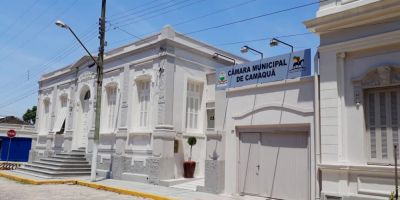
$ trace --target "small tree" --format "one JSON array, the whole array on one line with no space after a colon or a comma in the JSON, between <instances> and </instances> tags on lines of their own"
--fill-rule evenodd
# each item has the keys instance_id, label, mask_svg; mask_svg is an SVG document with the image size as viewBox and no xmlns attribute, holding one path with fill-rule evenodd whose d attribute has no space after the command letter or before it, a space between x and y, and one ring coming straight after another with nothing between
<instances>
[{"instance_id":1,"label":"small tree","mask_svg":"<svg viewBox=\"0 0 400 200\"><path fill-rule=\"evenodd\" d=\"M197 143L197 139L194 137L189 137L187 141L187 142L190 146L190 154L189 161L191 161L192 155L192 147Z\"/></svg>"},{"instance_id":2,"label":"small tree","mask_svg":"<svg viewBox=\"0 0 400 200\"><path fill-rule=\"evenodd\" d=\"M23 116L23 120L28 123L33 124L35 124L36 116L37 107L35 106L33 106L32 109L27 109L27 110Z\"/></svg>"}]
</instances>

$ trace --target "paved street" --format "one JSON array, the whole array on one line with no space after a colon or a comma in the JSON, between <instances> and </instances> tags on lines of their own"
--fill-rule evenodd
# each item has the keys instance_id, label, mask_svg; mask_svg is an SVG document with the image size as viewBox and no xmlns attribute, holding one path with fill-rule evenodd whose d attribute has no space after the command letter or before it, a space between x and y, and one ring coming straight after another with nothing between
<instances>
[{"instance_id":1,"label":"paved street","mask_svg":"<svg viewBox=\"0 0 400 200\"><path fill-rule=\"evenodd\" d=\"M0 177L0 200L46 200L50 199L55 200L90 200L94 199L121 200L135 200L142 199L144 198L139 198L105 191L97 190L90 188L81 186L73 185L33 185L23 184L10 180Z\"/></svg>"}]
</instances>

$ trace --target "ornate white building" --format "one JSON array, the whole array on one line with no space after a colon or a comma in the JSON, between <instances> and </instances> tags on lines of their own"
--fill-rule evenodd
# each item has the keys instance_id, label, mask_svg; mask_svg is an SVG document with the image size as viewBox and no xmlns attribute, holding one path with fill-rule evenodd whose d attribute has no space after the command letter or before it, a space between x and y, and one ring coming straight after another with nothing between
<instances>
[{"instance_id":1,"label":"ornate white building","mask_svg":"<svg viewBox=\"0 0 400 200\"><path fill-rule=\"evenodd\" d=\"M167 25L160 33L128 45L113 50L106 53L104 75L98 165L100 175L114 178L157 183L161 180L181 178L183 174L183 161L188 159L189 147L186 141L189 136L197 137L197 145L194 146L192 159L197 162L196 176L204 177L205 144L206 130L214 128L214 80L210 78L209 74L214 72L216 67L227 66L233 64L229 60L214 57L214 53L224 54L235 59L239 63L246 60L176 32ZM39 82L40 86L39 92L37 122L38 137L33 141L33 147L31 153L31 161L60 152L68 152L75 149L84 149L89 158L92 150L94 131L96 72L91 60L87 55L76 62L59 70L43 75Z\"/></svg>"},{"instance_id":2,"label":"ornate white building","mask_svg":"<svg viewBox=\"0 0 400 200\"><path fill-rule=\"evenodd\" d=\"M320 119L320 127L321 137L317 146L317 156L319 164L322 199L388 199L390 192L394 191L394 152L398 155L400 150L394 151L394 145L399 144L400 92L400 1L396 0L328 0L321 3L315 19L305 22L306 27L320 36L319 58L320 88Z\"/></svg>"},{"instance_id":3,"label":"ornate white building","mask_svg":"<svg viewBox=\"0 0 400 200\"><path fill-rule=\"evenodd\" d=\"M282 199L386 199L394 187L394 154L393 145L400 143L399 131L400 115L400 0L329 0L321 2L316 18L305 22L306 27L319 35L321 43L314 61L319 73L319 78L309 74L288 80L272 77L270 82L261 82L249 80L248 84L221 90L214 89L219 82L226 83L225 74L216 74L216 69L232 65L231 60L212 58L215 52L234 58L237 64L251 65L246 60L175 32L167 26L158 34L108 52L105 57L105 66L98 164L100 175L113 178L168 185L167 179L179 179L183 175L182 163L188 159L189 149L186 139L194 135L198 141L193 150L193 159L197 162L196 177L205 177L205 185L198 190L217 193L240 194ZM92 152L94 125L95 70L89 57L85 56L73 64L43 76L40 81L37 122L38 137L33 139L30 160L49 156L57 152L84 149L89 158ZM297 52L272 58L277 59L285 57L281 67L289 70L291 60L300 60ZM278 70L277 60L264 65Z\"/></svg>"}]
</instances>

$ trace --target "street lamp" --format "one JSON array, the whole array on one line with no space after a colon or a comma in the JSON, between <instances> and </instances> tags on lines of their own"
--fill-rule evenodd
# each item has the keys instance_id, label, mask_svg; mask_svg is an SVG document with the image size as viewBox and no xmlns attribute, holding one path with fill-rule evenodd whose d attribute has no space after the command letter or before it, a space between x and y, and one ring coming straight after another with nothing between
<instances>
[{"instance_id":1,"label":"street lamp","mask_svg":"<svg viewBox=\"0 0 400 200\"><path fill-rule=\"evenodd\" d=\"M293 52L293 46L276 38L272 38L270 41L270 45L271 47L278 46L279 43L283 44L290 47L291 48L291 52Z\"/></svg>"},{"instance_id":2,"label":"street lamp","mask_svg":"<svg viewBox=\"0 0 400 200\"><path fill-rule=\"evenodd\" d=\"M92 55L81 41L70 27L65 23L62 21L58 20L54 23L58 26L62 28L67 29L70 31L80 44L85 50L97 66L99 66L97 61L96 60Z\"/></svg>"},{"instance_id":3,"label":"street lamp","mask_svg":"<svg viewBox=\"0 0 400 200\"><path fill-rule=\"evenodd\" d=\"M214 53L213 58L214 59L218 59L218 57L224 57L225 58L233 61L233 65L237 64L236 63L236 60L235 59L225 55L218 53Z\"/></svg>"},{"instance_id":4,"label":"street lamp","mask_svg":"<svg viewBox=\"0 0 400 200\"><path fill-rule=\"evenodd\" d=\"M246 45L241 48L241 53L247 53L248 51L249 50L250 50L257 53L261 55L261 59L263 59L263 53L250 47Z\"/></svg>"},{"instance_id":5,"label":"street lamp","mask_svg":"<svg viewBox=\"0 0 400 200\"><path fill-rule=\"evenodd\" d=\"M102 0L101 13L99 20L99 37L100 43L98 56L98 60L95 59L83 44L70 27L61 21L56 21L56 25L63 28L67 28L74 36L89 55L94 62L97 66L97 72L96 101L95 119L94 142L92 154L91 173L90 178L92 182L96 181L97 157L98 153L100 125L101 107L102 93L103 71L104 57L105 35L105 29L106 7L106 0Z\"/></svg>"}]
</instances>

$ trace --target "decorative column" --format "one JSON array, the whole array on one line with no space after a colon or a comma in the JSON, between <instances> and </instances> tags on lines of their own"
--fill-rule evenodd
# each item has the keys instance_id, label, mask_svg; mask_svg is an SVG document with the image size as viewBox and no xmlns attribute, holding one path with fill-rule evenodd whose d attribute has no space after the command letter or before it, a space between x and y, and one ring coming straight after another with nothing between
<instances>
[{"instance_id":1,"label":"decorative column","mask_svg":"<svg viewBox=\"0 0 400 200\"><path fill-rule=\"evenodd\" d=\"M112 162L112 178L117 179L122 179L122 175L124 167L125 160L128 158L124 157L128 130L128 125L127 121L128 115L129 88L130 84L129 69L129 64L123 68L120 74L122 77L120 92L120 101L121 103L120 108L120 112L118 118L118 128L115 139L116 144L115 145L115 153L112 157L113 161Z\"/></svg>"},{"instance_id":2,"label":"decorative column","mask_svg":"<svg viewBox=\"0 0 400 200\"><path fill-rule=\"evenodd\" d=\"M30 148L29 154L29 158L28 162L31 163L39 159L38 156L39 152L38 154L39 149L37 149L38 139L39 138L40 126L42 126L42 124L40 121L41 117L40 119L39 116L42 115L42 91L39 86L38 96L37 101L37 109L35 122L36 135L32 135L31 150Z\"/></svg>"},{"instance_id":3,"label":"decorative column","mask_svg":"<svg viewBox=\"0 0 400 200\"><path fill-rule=\"evenodd\" d=\"M55 114L57 98L57 86L54 86L52 89L53 92L50 94L52 95L51 99L51 109L49 108L51 110L50 127L46 135L46 144L45 157L49 157L53 155L54 153L54 138L55 134L53 131L55 120Z\"/></svg>"},{"instance_id":4,"label":"decorative column","mask_svg":"<svg viewBox=\"0 0 400 200\"><path fill-rule=\"evenodd\" d=\"M174 178L175 165L174 150L174 142L176 134L173 125L174 82L175 64L175 59L173 56L175 52L173 47L169 46L166 42L161 44L159 50L160 50L159 65L157 70L159 78L158 81L158 97L157 101L158 105L157 118L157 124L153 133L153 156L145 161L148 168L149 174L149 182L151 183L158 184L160 180ZM170 26L165 26L161 33L160 39L168 38L169 39L174 39L175 33Z\"/></svg>"},{"instance_id":5,"label":"decorative column","mask_svg":"<svg viewBox=\"0 0 400 200\"><path fill-rule=\"evenodd\" d=\"M206 192L218 194L224 192L225 174L225 126L226 128L225 121L225 114L228 102L226 96L226 91L216 91L215 96L215 130L209 131L206 132L207 139L206 148L205 173L205 182L204 187L197 188L198 190Z\"/></svg>"},{"instance_id":6,"label":"decorative column","mask_svg":"<svg viewBox=\"0 0 400 200\"><path fill-rule=\"evenodd\" d=\"M75 79L75 84L70 86L70 89L68 103L68 113L66 118L65 127L64 140L64 144L63 151L66 152L71 152L72 150L72 141L74 126L73 128L74 120L74 109L76 105L76 102L73 100L76 99L77 87L76 81Z\"/></svg>"}]
</instances>

